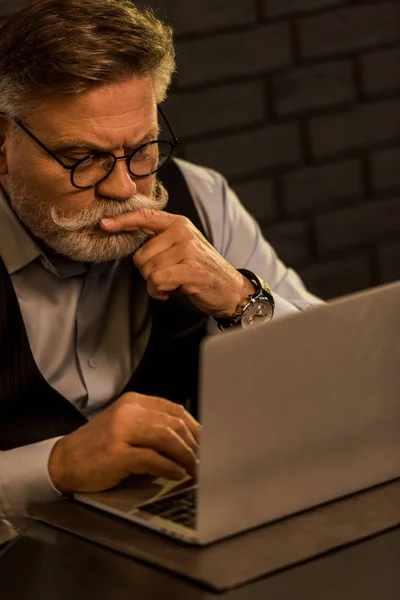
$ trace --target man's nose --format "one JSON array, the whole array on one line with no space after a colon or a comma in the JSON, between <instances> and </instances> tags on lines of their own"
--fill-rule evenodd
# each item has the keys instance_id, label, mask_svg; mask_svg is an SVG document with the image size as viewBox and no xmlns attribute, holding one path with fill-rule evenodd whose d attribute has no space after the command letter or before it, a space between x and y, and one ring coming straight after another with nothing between
<instances>
[{"instance_id":1,"label":"man's nose","mask_svg":"<svg viewBox=\"0 0 400 600\"><path fill-rule=\"evenodd\" d=\"M129 173L126 161L124 160L118 160L115 165L114 169L108 177L96 187L97 194L102 197L117 201L126 201L136 194L137 190L137 186L133 176Z\"/></svg>"}]
</instances>

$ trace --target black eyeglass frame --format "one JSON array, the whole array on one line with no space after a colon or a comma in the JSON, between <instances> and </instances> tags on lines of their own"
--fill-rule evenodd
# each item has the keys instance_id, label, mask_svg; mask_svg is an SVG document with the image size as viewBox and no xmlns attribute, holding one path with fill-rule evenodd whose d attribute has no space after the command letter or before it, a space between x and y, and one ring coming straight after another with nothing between
<instances>
[{"instance_id":1,"label":"black eyeglass frame","mask_svg":"<svg viewBox=\"0 0 400 600\"><path fill-rule=\"evenodd\" d=\"M151 176L163 167L170 159L175 148L179 145L179 141L176 136L163 110L158 106L158 110L162 116L174 141L164 140L153 140L141 145L129 154L118 157L110 152L95 152L86 156L78 161L73 165L67 165L51 150L28 129L20 120L7 113L4 113L38 145L59 164L66 170L70 171L70 181L74 188L81 189L88 189L93 188L99 185L109 177L114 170L118 160L125 160L127 165L128 170L131 175L136 178L145 178ZM130 168L130 162L133 156L147 147L156 144L163 143L170 146L170 154L163 164L156 169L149 173L144 175L138 175L132 172ZM89 186L79 186L75 184L73 180L75 171L82 163L90 158L97 156L112 156L114 160L114 164L111 170L99 181Z\"/></svg>"}]
</instances>

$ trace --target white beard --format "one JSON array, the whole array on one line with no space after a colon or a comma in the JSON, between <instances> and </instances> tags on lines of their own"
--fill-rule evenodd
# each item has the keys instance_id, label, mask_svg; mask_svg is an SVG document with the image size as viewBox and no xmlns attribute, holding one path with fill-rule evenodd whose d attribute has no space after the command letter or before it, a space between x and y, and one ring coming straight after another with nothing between
<instances>
[{"instance_id":1,"label":"white beard","mask_svg":"<svg viewBox=\"0 0 400 600\"><path fill-rule=\"evenodd\" d=\"M137 231L113 234L105 232L98 225L103 218L112 217L146 208L160 210L164 209L168 201L168 193L159 181L156 181L153 194L149 197L139 194L124 202L109 200L95 200L91 206L73 214L66 214L56 206L51 206L39 195L28 191L25 185L18 179L9 177L8 181L10 202L13 209L26 228L30 230L33 235L59 254L77 262L98 263L120 259L132 254L146 241L147 237L142 231Z\"/></svg>"}]
</instances>

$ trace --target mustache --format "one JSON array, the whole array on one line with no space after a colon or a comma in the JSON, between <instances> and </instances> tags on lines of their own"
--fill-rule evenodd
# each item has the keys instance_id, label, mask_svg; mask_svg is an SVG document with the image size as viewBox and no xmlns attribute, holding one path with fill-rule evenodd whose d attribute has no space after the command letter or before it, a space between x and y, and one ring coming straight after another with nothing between
<instances>
[{"instance_id":1,"label":"mustache","mask_svg":"<svg viewBox=\"0 0 400 600\"><path fill-rule=\"evenodd\" d=\"M156 210L161 210L166 207L168 200L168 194L166 190L160 182L156 182L154 192L150 197L139 193L136 194L129 199L123 202L110 200L98 200L90 206L72 215L65 214L59 207L53 206L50 210L50 215L55 227L70 231L78 231L84 229L90 229L95 230L99 228L99 222L104 218L113 218L125 213L138 211L142 208L148 208Z\"/></svg>"}]
</instances>

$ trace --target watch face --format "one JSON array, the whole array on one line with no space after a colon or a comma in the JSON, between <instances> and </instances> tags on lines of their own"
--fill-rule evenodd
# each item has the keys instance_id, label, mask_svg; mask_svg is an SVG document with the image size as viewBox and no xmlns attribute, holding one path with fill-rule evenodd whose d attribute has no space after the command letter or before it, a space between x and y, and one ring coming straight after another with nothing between
<instances>
[{"instance_id":1,"label":"watch face","mask_svg":"<svg viewBox=\"0 0 400 600\"><path fill-rule=\"evenodd\" d=\"M251 327L261 323L271 321L273 314L273 308L270 302L267 298L261 296L256 299L252 300L248 307L246 308L242 317L242 327L245 328Z\"/></svg>"}]
</instances>

